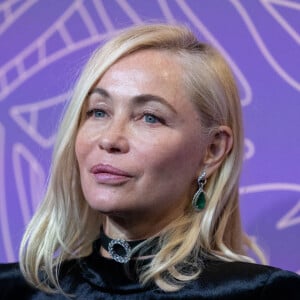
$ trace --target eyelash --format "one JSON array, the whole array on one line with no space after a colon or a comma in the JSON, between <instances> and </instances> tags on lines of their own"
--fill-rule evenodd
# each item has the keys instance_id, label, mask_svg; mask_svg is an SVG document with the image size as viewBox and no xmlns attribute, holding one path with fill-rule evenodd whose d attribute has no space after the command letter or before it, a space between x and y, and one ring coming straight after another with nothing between
<instances>
[{"instance_id":1,"label":"eyelash","mask_svg":"<svg viewBox=\"0 0 300 300\"><path fill-rule=\"evenodd\" d=\"M101 112L102 113L106 115L106 112L104 110L100 109L91 109L86 112L86 116L87 118L94 117L96 116L93 114Z\"/></svg>"},{"instance_id":2,"label":"eyelash","mask_svg":"<svg viewBox=\"0 0 300 300\"><path fill-rule=\"evenodd\" d=\"M161 117L159 117L152 113L146 112L143 113L143 118L147 117L148 116L149 116L155 119L157 121L153 122L149 122L149 123L153 123L154 124L158 122L162 124L165 124L164 118L163 120Z\"/></svg>"},{"instance_id":3,"label":"eyelash","mask_svg":"<svg viewBox=\"0 0 300 300\"><path fill-rule=\"evenodd\" d=\"M103 114L101 118L105 117L107 114L104 109L93 108L95 109L91 109L86 112L86 118L90 118L92 117L99 118L99 116L97 117L94 115L97 113L101 113ZM155 119L157 121L153 122L148 122L146 123L154 124L158 123L165 124L165 120L163 118L159 117L156 115L150 112L143 112L142 114L142 118L145 119L145 117L149 116Z\"/></svg>"}]
</instances>

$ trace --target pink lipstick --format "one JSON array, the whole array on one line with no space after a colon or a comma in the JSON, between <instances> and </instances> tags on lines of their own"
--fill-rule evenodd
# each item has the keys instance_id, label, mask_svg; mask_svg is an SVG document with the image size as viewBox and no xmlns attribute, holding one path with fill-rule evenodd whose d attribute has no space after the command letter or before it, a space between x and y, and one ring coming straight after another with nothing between
<instances>
[{"instance_id":1,"label":"pink lipstick","mask_svg":"<svg viewBox=\"0 0 300 300\"><path fill-rule=\"evenodd\" d=\"M131 179L133 176L129 174L129 173L117 168L107 164L100 164L93 166L90 171L93 175L98 184L111 184L115 185L124 183Z\"/></svg>"}]
</instances>

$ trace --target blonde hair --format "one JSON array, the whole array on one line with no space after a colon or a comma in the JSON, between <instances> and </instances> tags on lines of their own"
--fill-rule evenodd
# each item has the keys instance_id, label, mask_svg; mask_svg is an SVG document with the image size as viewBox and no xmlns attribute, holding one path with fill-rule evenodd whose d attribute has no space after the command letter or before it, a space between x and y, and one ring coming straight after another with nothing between
<instances>
[{"instance_id":1,"label":"blonde hair","mask_svg":"<svg viewBox=\"0 0 300 300\"><path fill-rule=\"evenodd\" d=\"M119 59L131 53L145 49L156 49L160 51L171 51L182 65L185 71L183 78L191 99L197 105L205 131L208 135L221 125L227 125L232 129L234 141L232 150L217 171L209 178L206 186L207 206L202 212L196 212L190 207L181 218L175 220L161 232L159 249L150 264L140 271L140 282L145 283L153 281L161 288L166 291L178 290L184 283L197 277L201 271L200 253L204 253L223 260L255 262L252 258L246 255L248 247L254 251L264 263L264 258L259 248L242 230L239 209L239 177L243 160L243 148L244 142L242 124L240 101L234 78L229 67L218 51L206 44L199 42L193 33L185 26L162 24L147 24L126 29L94 52L84 68L75 88L73 95L60 125L54 149L50 176L45 196L27 228L20 247L20 265L25 278L35 286L48 291L60 290L58 277L60 264L64 261L88 255L91 251L91 244L98 237L101 221L101 214L89 207L83 195L74 148L75 139L80 123L80 117L84 101L89 91L98 81L107 69ZM46 276L46 280L42 281L38 274L42 270Z\"/></svg>"}]
</instances>

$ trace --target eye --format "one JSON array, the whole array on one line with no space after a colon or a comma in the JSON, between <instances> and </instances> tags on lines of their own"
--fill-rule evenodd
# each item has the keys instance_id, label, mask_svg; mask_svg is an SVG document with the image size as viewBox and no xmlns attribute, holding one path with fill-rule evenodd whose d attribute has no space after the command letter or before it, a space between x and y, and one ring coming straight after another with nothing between
<instances>
[{"instance_id":1,"label":"eye","mask_svg":"<svg viewBox=\"0 0 300 300\"><path fill-rule=\"evenodd\" d=\"M104 118L107 114L104 110L98 109L92 109L88 111L87 111L86 115L89 119L89 117L100 118Z\"/></svg>"},{"instance_id":2,"label":"eye","mask_svg":"<svg viewBox=\"0 0 300 300\"><path fill-rule=\"evenodd\" d=\"M145 113L144 116L144 118L145 122L153 124L158 123L163 123L161 118L158 117L154 115L149 113Z\"/></svg>"}]
</instances>

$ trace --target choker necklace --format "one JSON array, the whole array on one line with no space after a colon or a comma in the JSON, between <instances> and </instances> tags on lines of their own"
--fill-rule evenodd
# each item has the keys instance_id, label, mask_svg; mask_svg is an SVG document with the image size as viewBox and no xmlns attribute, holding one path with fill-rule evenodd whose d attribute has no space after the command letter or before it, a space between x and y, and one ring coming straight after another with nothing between
<instances>
[{"instance_id":1,"label":"choker necklace","mask_svg":"<svg viewBox=\"0 0 300 300\"><path fill-rule=\"evenodd\" d=\"M105 235L103 228L101 228L100 235L101 246L107 251L108 251L111 257L117 262L122 263L126 263L131 259L132 253L132 249L138 245L146 240L147 239L132 241L127 241L123 239L112 239Z\"/></svg>"}]
</instances>

